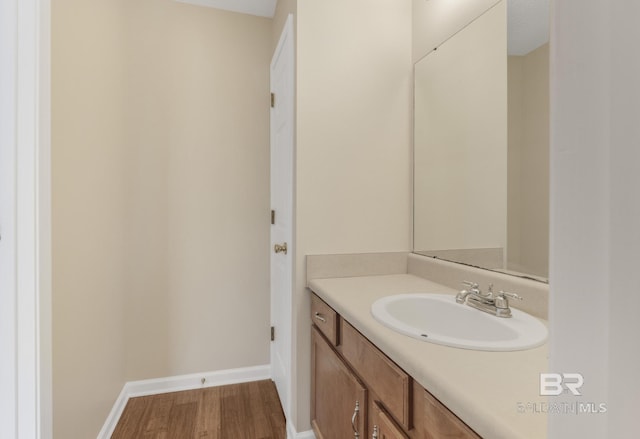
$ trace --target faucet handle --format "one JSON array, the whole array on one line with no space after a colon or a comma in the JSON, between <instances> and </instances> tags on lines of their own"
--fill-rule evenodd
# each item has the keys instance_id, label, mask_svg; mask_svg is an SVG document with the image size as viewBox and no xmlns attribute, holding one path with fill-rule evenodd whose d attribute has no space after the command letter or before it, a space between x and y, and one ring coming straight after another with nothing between
<instances>
[{"instance_id":1,"label":"faucet handle","mask_svg":"<svg viewBox=\"0 0 640 439\"><path fill-rule=\"evenodd\" d=\"M519 300L523 301L523 297L518 295L519 294L504 291L502 290L501 289L497 296L501 296Z\"/></svg>"},{"instance_id":2,"label":"faucet handle","mask_svg":"<svg viewBox=\"0 0 640 439\"><path fill-rule=\"evenodd\" d=\"M462 284L469 287L474 290L478 290L479 288L479 284L474 282L467 281L463 281Z\"/></svg>"}]
</instances>

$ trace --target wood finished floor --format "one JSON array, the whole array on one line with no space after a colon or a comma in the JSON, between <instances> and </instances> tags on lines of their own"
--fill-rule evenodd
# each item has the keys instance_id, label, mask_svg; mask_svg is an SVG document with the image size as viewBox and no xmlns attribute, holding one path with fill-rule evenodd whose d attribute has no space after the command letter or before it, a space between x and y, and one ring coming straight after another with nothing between
<instances>
[{"instance_id":1,"label":"wood finished floor","mask_svg":"<svg viewBox=\"0 0 640 439\"><path fill-rule=\"evenodd\" d=\"M112 436L112 439L188 439L195 438L218 439L286 439L285 420L274 383L270 380L253 382L134 398L129 400Z\"/></svg>"}]
</instances>

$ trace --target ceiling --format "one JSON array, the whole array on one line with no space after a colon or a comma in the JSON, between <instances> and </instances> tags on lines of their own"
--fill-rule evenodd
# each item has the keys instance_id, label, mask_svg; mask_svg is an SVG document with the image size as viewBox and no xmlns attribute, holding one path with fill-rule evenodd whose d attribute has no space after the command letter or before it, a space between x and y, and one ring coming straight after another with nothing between
<instances>
[{"instance_id":1,"label":"ceiling","mask_svg":"<svg viewBox=\"0 0 640 439\"><path fill-rule=\"evenodd\" d=\"M549 41L549 9L550 0L507 0L508 28L508 54L513 55L524 55L537 48L541 45ZM273 17L277 0L176 0L180 2L265 17Z\"/></svg>"},{"instance_id":2,"label":"ceiling","mask_svg":"<svg viewBox=\"0 0 640 439\"><path fill-rule=\"evenodd\" d=\"M253 15L272 18L274 15L277 0L175 0L183 3L187 3L195 5L220 9Z\"/></svg>"},{"instance_id":3,"label":"ceiling","mask_svg":"<svg viewBox=\"0 0 640 439\"><path fill-rule=\"evenodd\" d=\"M549 26L550 0L507 0L508 30L508 55L525 55L545 43L549 41Z\"/></svg>"}]
</instances>

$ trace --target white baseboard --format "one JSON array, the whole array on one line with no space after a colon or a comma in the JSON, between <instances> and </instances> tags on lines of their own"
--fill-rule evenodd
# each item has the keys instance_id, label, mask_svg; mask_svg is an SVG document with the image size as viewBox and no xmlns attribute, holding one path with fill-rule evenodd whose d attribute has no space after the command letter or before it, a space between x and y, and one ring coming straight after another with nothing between
<instances>
[{"instance_id":1,"label":"white baseboard","mask_svg":"<svg viewBox=\"0 0 640 439\"><path fill-rule=\"evenodd\" d=\"M287 433L287 439L316 439L314 432L311 430L298 433L292 423L287 419L286 425Z\"/></svg>"},{"instance_id":2,"label":"white baseboard","mask_svg":"<svg viewBox=\"0 0 640 439\"><path fill-rule=\"evenodd\" d=\"M126 383L115 402L102 428L98 434L97 439L110 439L129 399L129 395L127 393L127 388Z\"/></svg>"},{"instance_id":3,"label":"white baseboard","mask_svg":"<svg viewBox=\"0 0 640 439\"><path fill-rule=\"evenodd\" d=\"M96 439L109 439L113 433L120 417L129 399L133 397L145 396L171 392L203 388L262 380L271 378L269 365L258 366L217 371L145 380L126 382L102 428Z\"/></svg>"}]
</instances>

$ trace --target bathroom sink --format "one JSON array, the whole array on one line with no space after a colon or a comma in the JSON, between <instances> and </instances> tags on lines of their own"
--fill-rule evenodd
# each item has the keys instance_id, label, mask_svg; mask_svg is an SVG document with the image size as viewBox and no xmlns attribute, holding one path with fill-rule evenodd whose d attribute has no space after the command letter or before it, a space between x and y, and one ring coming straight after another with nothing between
<instances>
[{"instance_id":1,"label":"bathroom sink","mask_svg":"<svg viewBox=\"0 0 640 439\"><path fill-rule=\"evenodd\" d=\"M372 314L377 321L398 332L425 341L458 348L489 351L506 351L525 350L541 345L546 341L548 332L546 327L541 321L526 313L512 308L512 318L502 318L474 309L467 305L456 303L454 295L438 294L416 293L387 296L375 301L371 308Z\"/></svg>"}]
</instances>

